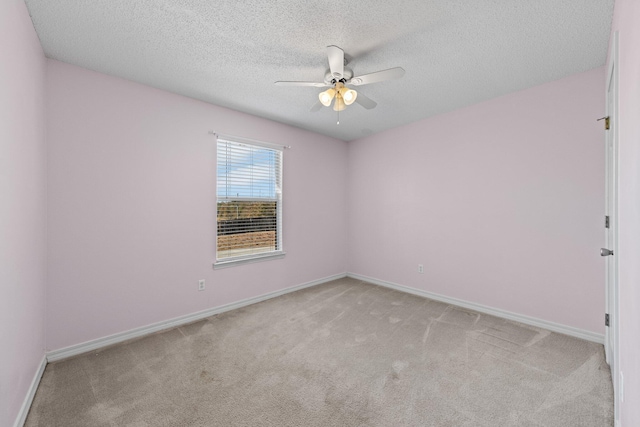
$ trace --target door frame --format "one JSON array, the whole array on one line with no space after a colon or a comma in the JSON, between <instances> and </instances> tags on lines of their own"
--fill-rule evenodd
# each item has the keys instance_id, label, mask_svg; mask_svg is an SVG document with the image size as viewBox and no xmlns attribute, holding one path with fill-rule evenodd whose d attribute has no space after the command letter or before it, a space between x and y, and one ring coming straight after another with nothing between
<instances>
[{"instance_id":1,"label":"door frame","mask_svg":"<svg viewBox=\"0 0 640 427\"><path fill-rule=\"evenodd\" d=\"M605 229L605 247L613 251L613 255L606 258L605 269L605 312L609 314L609 327L605 327L605 350L606 360L611 369L611 374L614 391L614 414L616 426L619 422L620 395L619 334L620 329L619 320L619 205L619 93L619 59L618 55L619 35L616 30L612 36L610 56L607 70L605 92L606 108L606 115L609 119L611 132L607 131L605 135L605 215L610 215L610 229ZM612 212L609 212L609 201L611 197ZM610 194L610 186L613 194Z\"/></svg>"}]
</instances>

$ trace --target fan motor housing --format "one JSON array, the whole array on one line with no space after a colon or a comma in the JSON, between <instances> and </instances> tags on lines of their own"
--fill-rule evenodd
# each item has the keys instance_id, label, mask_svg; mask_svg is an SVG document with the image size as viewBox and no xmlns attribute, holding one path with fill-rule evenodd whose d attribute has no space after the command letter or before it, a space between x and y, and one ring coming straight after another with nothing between
<instances>
[{"instance_id":1,"label":"fan motor housing","mask_svg":"<svg viewBox=\"0 0 640 427\"><path fill-rule=\"evenodd\" d=\"M353 71L350 69L345 67L343 71L343 75L341 79L337 79L332 75L331 70L327 70L324 77L324 82L329 85L332 85L338 82L342 82L344 83L349 81L353 76Z\"/></svg>"}]
</instances>

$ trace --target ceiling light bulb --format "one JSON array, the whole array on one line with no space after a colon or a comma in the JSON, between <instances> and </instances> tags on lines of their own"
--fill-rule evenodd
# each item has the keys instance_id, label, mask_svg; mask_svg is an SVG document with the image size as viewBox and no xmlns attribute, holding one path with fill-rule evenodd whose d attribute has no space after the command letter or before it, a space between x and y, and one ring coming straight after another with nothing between
<instances>
[{"instance_id":1,"label":"ceiling light bulb","mask_svg":"<svg viewBox=\"0 0 640 427\"><path fill-rule=\"evenodd\" d=\"M341 93L343 100L346 105L350 105L356 100L357 96L357 92L355 90L344 88L346 89L344 93Z\"/></svg>"},{"instance_id":2,"label":"ceiling light bulb","mask_svg":"<svg viewBox=\"0 0 640 427\"><path fill-rule=\"evenodd\" d=\"M329 89L319 94L319 99L322 104L327 107L331 105L331 101L332 101L336 93L336 90L332 88Z\"/></svg>"},{"instance_id":3,"label":"ceiling light bulb","mask_svg":"<svg viewBox=\"0 0 640 427\"><path fill-rule=\"evenodd\" d=\"M336 96L333 108L334 111L341 111L345 109L346 107L345 103L342 97L338 93L338 96Z\"/></svg>"}]
</instances>

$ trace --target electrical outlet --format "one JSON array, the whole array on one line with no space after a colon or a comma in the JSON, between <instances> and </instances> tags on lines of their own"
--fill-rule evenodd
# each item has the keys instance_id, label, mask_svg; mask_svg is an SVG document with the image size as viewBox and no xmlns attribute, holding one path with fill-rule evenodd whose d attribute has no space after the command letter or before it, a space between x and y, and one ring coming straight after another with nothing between
<instances>
[{"instance_id":1,"label":"electrical outlet","mask_svg":"<svg viewBox=\"0 0 640 427\"><path fill-rule=\"evenodd\" d=\"M202 279L198 281L198 290L201 291L205 290L205 281L206 280Z\"/></svg>"},{"instance_id":2,"label":"electrical outlet","mask_svg":"<svg viewBox=\"0 0 640 427\"><path fill-rule=\"evenodd\" d=\"M418 273L422 273L420 274L424 273L424 268L423 264L418 264Z\"/></svg>"}]
</instances>

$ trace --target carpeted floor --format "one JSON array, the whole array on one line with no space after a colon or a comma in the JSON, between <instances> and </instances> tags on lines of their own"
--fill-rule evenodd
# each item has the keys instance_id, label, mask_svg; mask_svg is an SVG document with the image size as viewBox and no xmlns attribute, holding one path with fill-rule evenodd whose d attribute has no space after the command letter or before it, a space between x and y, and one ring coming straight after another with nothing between
<instances>
[{"instance_id":1,"label":"carpeted floor","mask_svg":"<svg viewBox=\"0 0 640 427\"><path fill-rule=\"evenodd\" d=\"M47 366L25 426L173 426L474 426L595 426L612 426L612 385L608 366L604 362L603 346L350 279L341 279L203 320L195 323Z\"/></svg>"}]
</instances>

